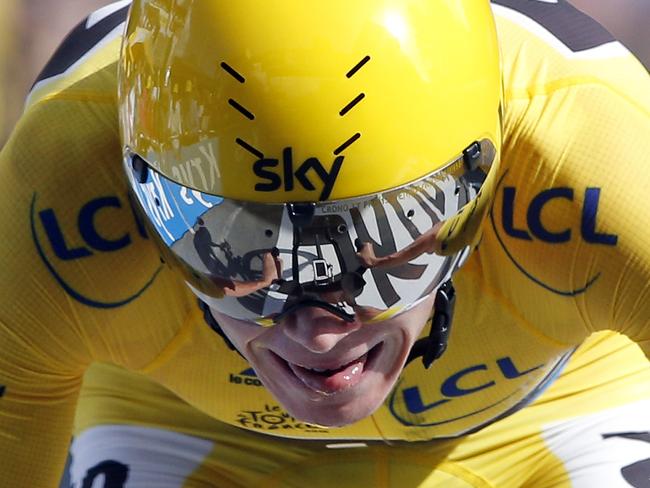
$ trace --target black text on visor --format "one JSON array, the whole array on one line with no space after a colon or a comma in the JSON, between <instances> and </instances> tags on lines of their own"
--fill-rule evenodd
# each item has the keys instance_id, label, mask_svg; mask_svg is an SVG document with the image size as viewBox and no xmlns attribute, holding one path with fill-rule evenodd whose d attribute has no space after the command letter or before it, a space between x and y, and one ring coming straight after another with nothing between
<instances>
[{"instance_id":1,"label":"black text on visor","mask_svg":"<svg viewBox=\"0 0 650 488\"><path fill-rule=\"evenodd\" d=\"M238 201L208 194L180 185L157 172L136 155L127 154L125 165L140 207L164 250L164 255L169 264L181 270L187 283L198 297L220 312L235 318L270 325L300 306L320 306L347 320L353 320L355 316L366 323L384 320L412 307L449 279L461 262L462 252L452 256L439 256L420 244L430 237L434 225L455 215L476 196L495 155L494 147L488 139L469 146L473 154L467 150L440 170L413 183L375 195L329 202L273 204ZM468 164L468 155L474 159Z\"/></svg>"}]
</instances>

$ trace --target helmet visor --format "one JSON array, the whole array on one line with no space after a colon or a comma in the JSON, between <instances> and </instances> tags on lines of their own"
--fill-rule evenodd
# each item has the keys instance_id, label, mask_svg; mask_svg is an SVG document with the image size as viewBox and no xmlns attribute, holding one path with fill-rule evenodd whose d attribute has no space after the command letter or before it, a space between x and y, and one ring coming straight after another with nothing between
<instances>
[{"instance_id":1,"label":"helmet visor","mask_svg":"<svg viewBox=\"0 0 650 488\"><path fill-rule=\"evenodd\" d=\"M424 299L450 278L461 262L466 250L451 256L436 255L430 245L434 226L456 215L476 197L496 154L494 146L488 139L474 144L473 163L468 165L467 150L435 172L407 185L380 193L356 198L326 202L271 204L239 201L212 195L178 184L158 172L139 156L127 151L125 158L126 170L141 210L163 249L165 261L180 271L193 292L214 309L232 317L269 326L300 306L320 306L347 320L381 321L409 309Z\"/></svg>"}]
</instances>

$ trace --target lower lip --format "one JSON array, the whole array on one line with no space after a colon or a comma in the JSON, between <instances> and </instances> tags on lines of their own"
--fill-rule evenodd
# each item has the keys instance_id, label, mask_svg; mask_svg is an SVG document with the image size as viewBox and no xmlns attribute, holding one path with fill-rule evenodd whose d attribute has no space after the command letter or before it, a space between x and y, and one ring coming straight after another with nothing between
<instances>
[{"instance_id":1,"label":"lower lip","mask_svg":"<svg viewBox=\"0 0 650 488\"><path fill-rule=\"evenodd\" d=\"M378 355L381 349L381 343L372 348L369 352L345 365L337 370L321 373L284 361L290 371L304 386L313 391L321 394L332 395L346 391L354 387L360 383L366 373L371 370Z\"/></svg>"}]
</instances>

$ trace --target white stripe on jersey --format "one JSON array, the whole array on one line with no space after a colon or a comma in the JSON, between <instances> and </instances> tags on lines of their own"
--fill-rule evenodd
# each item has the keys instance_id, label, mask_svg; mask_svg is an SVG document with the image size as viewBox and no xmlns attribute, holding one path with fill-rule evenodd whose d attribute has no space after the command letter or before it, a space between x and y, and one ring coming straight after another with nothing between
<instances>
[{"instance_id":1,"label":"white stripe on jersey","mask_svg":"<svg viewBox=\"0 0 650 488\"><path fill-rule=\"evenodd\" d=\"M86 29L90 28L103 19L113 13L131 3L131 0L121 0L101 8L95 11L88 16L86 24Z\"/></svg>"},{"instance_id":2,"label":"white stripe on jersey","mask_svg":"<svg viewBox=\"0 0 650 488\"><path fill-rule=\"evenodd\" d=\"M87 52L82 56L64 72L54 76L38 81L32 88L26 98L24 109L25 112L37 99L37 94L42 92L43 88L58 81L63 79L85 62L96 52L101 49L106 45L122 35L126 22L122 22L113 29ZM90 29L99 22L116 11L131 3L131 0L121 0L100 9L90 14L86 22L86 29Z\"/></svg>"},{"instance_id":3,"label":"white stripe on jersey","mask_svg":"<svg viewBox=\"0 0 650 488\"><path fill-rule=\"evenodd\" d=\"M527 16L513 9L500 5L492 4L492 9L496 16L500 16L509 20L519 25L539 38L557 51L564 57L568 59L601 59L630 56L629 50L618 41L611 42L589 49L577 52L573 51L554 35L539 23Z\"/></svg>"}]
</instances>

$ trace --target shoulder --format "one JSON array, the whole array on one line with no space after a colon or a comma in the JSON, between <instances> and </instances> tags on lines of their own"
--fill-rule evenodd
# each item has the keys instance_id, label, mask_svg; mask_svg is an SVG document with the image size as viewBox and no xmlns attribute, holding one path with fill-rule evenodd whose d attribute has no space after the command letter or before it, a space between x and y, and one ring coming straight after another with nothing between
<instances>
[{"instance_id":1,"label":"shoulder","mask_svg":"<svg viewBox=\"0 0 650 488\"><path fill-rule=\"evenodd\" d=\"M530 99L541 96L548 97L559 91L578 90L588 87L614 92L627 99L631 99L646 110L650 109L650 78L644 67L617 39L595 20L574 7L565 0L548 1L532 0L494 0L492 4L500 39L506 101Z\"/></svg>"},{"instance_id":2,"label":"shoulder","mask_svg":"<svg viewBox=\"0 0 650 488\"><path fill-rule=\"evenodd\" d=\"M121 35L130 1L119 1L92 13L75 27L63 41L41 72L28 95L23 113L1 153L2 161L1 171L19 177L19 184L11 186L14 193L28 187L42 195L56 193L59 187L61 198L74 200L87 187L113 186L120 169L120 153L117 107L117 65Z\"/></svg>"},{"instance_id":3,"label":"shoulder","mask_svg":"<svg viewBox=\"0 0 650 488\"><path fill-rule=\"evenodd\" d=\"M504 128L503 167L533 191L542 191L549 187L570 187L581 193L578 187L602 185L607 187L620 185L620 170L635 168L641 172L640 162L649 157L638 149L646 143L650 126L650 75L629 51L593 19L571 6L567 1L495 0L493 4L501 42L504 83Z\"/></svg>"},{"instance_id":4,"label":"shoulder","mask_svg":"<svg viewBox=\"0 0 650 488\"><path fill-rule=\"evenodd\" d=\"M7 142L0 152L0 204L4 210L0 216L0 223L6 235L11 237L0 242L0 263L3 270L2 287L12 289L2 296L2 303L25 306L33 316L48 305L67 303L97 309L110 309L137 297L159 265L157 255L148 242L145 231L131 208L123 173L118 128L115 63L117 50L110 57L107 52L86 53L73 62L66 56L79 47L72 45L69 37L53 57L35 86L25 111ZM123 9L129 2L118 2L98 14L93 14L80 25L95 27L106 21L104 32L119 21L113 14L125 15ZM133 262L147 261L148 268L140 273L134 270ZM82 37L77 27L72 33Z\"/></svg>"},{"instance_id":5,"label":"shoulder","mask_svg":"<svg viewBox=\"0 0 650 488\"><path fill-rule=\"evenodd\" d=\"M596 159L608 158L626 148L630 150L635 144L629 134L645 133L649 125L650 109L650 75L634 56L596 21L573 7L565 0L551 2L526 0L495 0L493 4L501 43L504 92L504 164L513 171L533 171L554 180L589 176L580 169L594 164Z\"/></svg>"},{"instance_id":6,"label":"shoulder","mask_svg":"<svg viewBox=\"0 0 650 488\"><path fill-rule=\"evenodd\" d=\"M505 106L503 169L492 214L492 229L498 245L493 258L508 260L507 268L527 284L511 292L550 298L554 296L570 311L558 327L557 335L568 334L567 319L584 330L615 329L637 339L647 337L650 324L644 318L650 313L647 286L650 279L650 229L644 223L650 213L650 200L646 195L650 182L650 76L637 60L602 27L564 1L498 0L493 2L503 51Z\"/></svg>"},{"instance_id":7,"label":"shoulder","mask_svg":"<svg viewBox=\"0 0 650 488\"><path fill-rule=\"evenodd\" d=\"M30 176L48 175L44 178L51 187L56 178L64 176L64 182L69 180L73 171L84 171L86 175L102 160L120 158L117 107L117 63L122 32L131 0L123 0L109 5L91 14L79 23L61 43L39 75L27 97L24 112L3 151L3 166L18 166L18 170L25 167L24 161L30 161ZM79 166L89 161L96 161L91 165Z\"/></svg>"},{"instance_id":8,"label":"shoulder","mask_svg":"<svg viewBox=\"0 0 650 488\"><path fill-rule=\"evenodd\" d=\"M108 66L115 65L119 56L119 52L122 34L131 0L122 0L110 4L92 13L80 22L76 26L61 43L48 62L37 77L28 96L26 109L39 101L53 97ZM115 91L115 86L104 86L100 85L93 86L95 91Z\"/></svg>"},{"instance_id":9,"label":"shoulder","mask_svg":"<svg viewBox=\"0 0 650 488\"><path fill-rule=\"evenodd\" d=\"M498 20L500 28L504 28L504 24L508 22L518 25L521 29L542 38L549 44L561 51L568 50L573 53L584 52L605 45L616 42L616 38L596 20L572 5L566 0L491 0L493 10Z\"/></svg>"}]
</instances>

